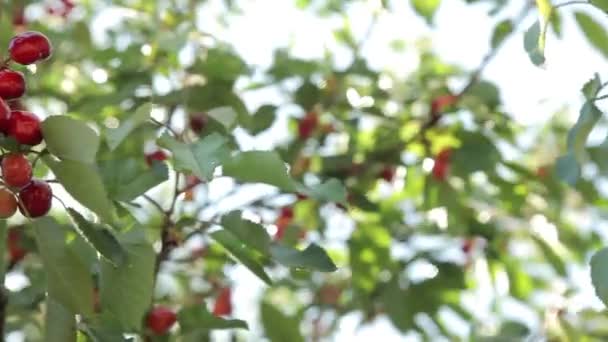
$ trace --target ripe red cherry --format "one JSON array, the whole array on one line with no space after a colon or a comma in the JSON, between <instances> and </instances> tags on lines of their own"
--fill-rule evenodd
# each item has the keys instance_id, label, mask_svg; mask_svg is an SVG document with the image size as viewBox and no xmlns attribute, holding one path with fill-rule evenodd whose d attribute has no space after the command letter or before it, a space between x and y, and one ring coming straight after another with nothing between
<instances>
[{"instance_id":1,"label":"ripe red cherry","mask_svg":"<svg viewBox=\"0 0 608 342\"><path fill-rule=\"evenodd\" d=\"M473 238L469 238L464 240L462 246L461 245L461 250L467 255L471 253L475 244L475 239Z\"/></svg>"},{"instance_id":2,"label":"ripe red cherry","mask_svg":"<svg viewBox=\"0 0 608 342\"><path fill-rule=\"evenodd\" d=\"M0 188L0 218L5 219L10 217L14 215L17 209L17 201L15 197L8 189L4 188Z\"/></svg>"},{"instance_id":3,"label":"ripe red cherry","mask_svg":"<svg viewBox=\"0 0 608 342\"><path fill-rule=\"evenodd\" d=\"M13 137L18 143L33 146L41 143L43 138L40 126L40 121L37 116L30 112L24 111L12 111L9 118L7 131L8 135Z\"/></svg>"},{"instance_id":4,"label":"ripe red cherry","mask_svg":"<svg viewBox=\"0 0 608 342\"><path fill-rule=\"evenodd\" d=\"M231 291L230 287L225 287L220 290L220 293L216 299L213 310L213 314L217 316L228 315L232 314Z\"/></svg>"},{"instance_id":5,"label":"ripe red cherry","mask_svg":"<svg viewBox=\"0 0 608 342\"><path fill-rule=\"evenodd\" d=\"M455 104L458 100L458 96L457 96L449 94L447 95L443 95L436 98L432 101L431 106L431 113L433 114L437 114L442 112L448 107Z\"/></svg>"},{"instance_id":6,"label":"ripe red cherry","mask_svg":"<svg viewBox=\"0 0 608 342\"><path fill-rule=\"evenodd\" d=\"M282 208L281 209L280 216L283 217L291 219L294 217L294 213L292 208L290 207L284 207Z\"/></svg>"},{"instance_id":7,"label":"ripe red cherry","mask_svg":"<svg viewBox=\"0 0 608 342\"><path fill-rule=\"evenodd\" d=\"M52 52L52 47L48 38L40 32L29 31L20 34L12 38L9 44L9 50L11 59L17 63L24 65L28 65L49 58Z\"/></svg>"},{"instance_id":8,"label":"ripe red cherry","mask_svg":"<svg viewBox=\"0 0 608 342\"><path fill-rule=\"evenodd\" d=\"M0 69L0 97L4 99L13 99L21 97L25 93L26 87L25 80L23 74L19 72L8 69Z\"/></svg>"},{"instance_id":9,"label":"ripe red cherry","mask_svg":"<svg viewBox=\"0 0 608 342\"><path fill-rule=\"evenodd\" d=\"M18 229L14 228L8 231L7 241L7 245L10 257L10 263L14 263L18 262L24 258L27 252L21 245L21 233Z\"/></svg>"},{"instance_id":10,"label":"ripe red cherry","mask_svg":"<svg viewBox=\"0 0 608 342\"><path fill-rule=\"evenodd\" d=\"M206 114L205 113L201 113L199 114L192 114L189 121L190 127L195 134L200 134L204 129L207 125L209 120Z\"/></svg>"},{"instance_id":11,"label":"ripe red cherry","mask_svg":"<svg viewBox=\"0 0 608 342\"><path fill-rule=\"evenodd\" d=\"M10 108L5 101L1 98L0 99L0 132L5 133L8 131L9 123L9 119L11 114L11 110Z\"/></svg>"},{"instance_id":12,"label":"ripe red cherry","mask_svg":"<svg viewBox=\"0 0 608 342\"><path fill-rule=\"evenodd\" d=\"M380 175L380 177L389 183L393 181L395 176L395 171L396 171L394 166L386 166L381 170Z\"/></svg>"},{"instance_id":13,"label":"ripe red cherry","mask_svg":"<svg viewBox=\"0 0 608 342\"><path fill-rule=\"evenodd\" d=\"M177 317L175 313L170 309L166 307L161 306L157 306L150 311L147 316L146 320L146 324L149 329L158 335L163 335L169 331L171 327L176 323Z\"/></svg>"},{"instance_id":14,"label":"ripe red cherry","mask_svg":"<svg viewBox=\"0 0 608 342\"><path fill-rule=\"evenodd\" d=\"M24 216L33 217L33 218L42 216L48 213L51 207L52 201L52 191L48 183L38 180L32 180L29 185L22 189L19 193L20 204L19 209Z\"/></svg>"},{"instance_id":15,"label":"ripe red cherry","mask_svg":"<svg viewBox=\"0 0 608 342\"><path fill-rule=\"evenodd\" d=\"M311 137L317 127L318 123L318 118L316 112L308 112L304 118L300 120L298 124L298 128L299 138L303 140L307 139Z\"/></svg>"},{"instance_id":16,"label":"ripe red cherry","mask_svg":"<svg viewBox=\"0 0 608 342\"><path fill-rule=\"evenodd\" d=\"M167 159L168 158L167 154L163 151L162 150L158 150L156 151L145 155L146 163L150 166L152 165L154 160L161 162Z\"/></svg>"},{"instance_id":17,"label":"ripe red cherry","mask_svg":"<svg viewBox=\"0 0 608 342\"><path fill-rule=\"evenodd\" d=\"M21 188L27 185L32 180L32 167L28 159L22 154L12 153L7 155L2 159L1 166L2 174L5 184L11 187Z\"/></svg>"}]
</instances>

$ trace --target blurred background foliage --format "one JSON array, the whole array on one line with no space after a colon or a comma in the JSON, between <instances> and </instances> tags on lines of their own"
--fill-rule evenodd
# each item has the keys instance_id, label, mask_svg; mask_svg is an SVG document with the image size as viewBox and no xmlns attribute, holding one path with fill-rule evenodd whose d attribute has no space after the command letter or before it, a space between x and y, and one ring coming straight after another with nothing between
<instances>
[{"instance_id":1,"label":"blurred background foliage","mask_svg":"<svg viewBox=\"0 0 608 342\"><path fill-rule=\"evenodd\" d=\"M160 269L154 300L180 310L180 325L158 341L248 340L293 341L333 340L343 318L356 313L362 326L384 318L405 336L421 340L519 341L540 339L554 341L598 341L608 339L607 321L604 310L580 300L581 288L589 284L587 267L591 254L603 246L606 238L583 222L604 220L606 203L601 186L607 171L603 145L590 147L581 177L568 186L559 179L553 160L566 149L566 136L571 124L562 112L531 135L537 143L526 147L517 137L530 133L503 110L500 86L484 79L483 68L496 55L505 39L522 39L521 21L540 16L534 2L521 0L521 13L505 18L506 0L467 0L471 7L484 6L495 19L495 27L479 27L493 32L487 56L477 70L466 70L443 60L422 37L416 44L394 41L394 52L415 50L419 61L415 71L403 76L386 69L372 68L360 51L367 36L355 37L345 8L363 0L295 0L301 11L343 24L332 33L337 43L352 54L348 67L337 66L331 48L322 59L301 59L292 54L288 45L277 49L270 69L253 65L236 53L231 43L201 29L198 21L211 2L222 8L216 24L225 27L242 11L238 1L149 0L113 1L77 1L71 10L62 12L64 1L3 1L0 16L0 46L6 46L11 36L24 29L42 31L54 42L55 52L51 61L26 69L29 93L23 104L39 115L65 114L85 120L98 131L117 126L144 104L153 103L152 118L194 141L219 133L230 137L232 145L248 150L252 141L260 141L279 152L295 179L310 185L338 177L346 187L348 202L323 204L305 196L282 192L273 187L243 185L224 176L189 187L178 199L175 225L170 229L175 247ZM209 220L237 208L288 245L301 246L312 241L326 248L339 270L326 274L301 270L269 269L275 284L269 288L236 265L223 248L196 225L196 219ZM149 122L139 126L116 150L103 145L96 157L109 192L138 206L130 209L154 239L163 219L148 201L121 192L144 174L151 174L143 155L159 148L155 143L163 128ZM53 308L44 304L45 283L42 265L30 230L25 228L21 242L29 254L13 268L6 278L22 285L10 285L6 334L30 341L41 340L45 324L42 313ZM259 288L243 301L231 298L236 312L247 312L249 329L217 334L186 323L196 312L183 309L202 303L211 307L225 287ZM593 47L606 54L606 29L582 8L573 15ZM441 0L410 0L411 7L431 26ZM280 100L249 106L241 96L270 88L280 94ZM170 204L171 181L151 189L147 195L164 205ZM369 1L372 25L391 9L392 1ZM548 29L551 37L561 37L561 7L550 18ZM79 340L115 341L117 337L101 337L83 323ZM234 128L224 120L235 114ZM123 305L129 307L128 291Z\"/></svg>"}]
</instances>

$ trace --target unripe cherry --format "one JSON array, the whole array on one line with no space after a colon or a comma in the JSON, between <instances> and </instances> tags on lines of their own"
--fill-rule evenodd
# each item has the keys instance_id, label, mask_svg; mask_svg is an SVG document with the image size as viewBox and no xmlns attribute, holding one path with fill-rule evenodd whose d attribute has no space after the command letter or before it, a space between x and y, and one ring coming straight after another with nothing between
<instances>
[{"instance_id":1,"label":"unripe cherry","mask_svg":"<svg viewBox=\"0 0 608 342\"><path fill-rule=\"evenodd\" d=\"M17 63L24 65L32 64L46 59L50 57L52 53L52 46L48 38L42 33L34 31L27 31L29 32L24 32L12 38L9 44L9 51L11 59Z\"/></svg>"}]
</instances>

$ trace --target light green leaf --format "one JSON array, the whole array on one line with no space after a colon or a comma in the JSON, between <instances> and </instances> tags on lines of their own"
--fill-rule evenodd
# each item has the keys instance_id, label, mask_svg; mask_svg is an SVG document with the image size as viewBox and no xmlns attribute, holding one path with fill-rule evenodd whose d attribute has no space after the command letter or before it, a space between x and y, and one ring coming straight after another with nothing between
<instances>
[{"instance_id":1,"label":"light green leaf","mask_svg":"<svg viewBox=\"0 0 608 342\"><path fill-rule=\"evenodd\" d=\"M583 163L585 160L585 146L589 135L592 130L603 114L593 103L588 101L582 106L579 117L576 123L569 132L568 137L568 147L570 152L575 156L578 163Z\"/></svg>"},{"instance_id":2,"label":"light green leaf","mask_svg":"<svg viewBox=\"0 0 608 342\"><path fill-rule=\"evenodd\" d=\"M202 180L210 180L216 167L228 156L229 152L226 144L229 140L216 133L214 133L192 144L185 144L178 141L168 135L163 135L158 141L159 145L170 150L173 154L174 166L177 171L192 173Z\"/></svg>"},{"instance_id":3,"label":"light green leaf","mask_svg":"<svg viewBox=\"0 0 608 342\"><path fill-rule=\"evenodd\" d=\"M577 182L580 177L580 167L573 153L571 152L563 156L559 157L556 163L556 172L559 178L568 184L574 186Z\"/></svg>"},{"instance_id":4,"label":"light green leaf","mask_svg":"<svg viewBox=\"0 0 608 342\"><path fill-rule=\"evenodd\" d=\"M277 153L272 151L247 151L240 152L224 161L222 165L223 175L232 177L241 182L262 183L273 185L283 190L292 192L296 190L295 183L288 174L285 164Z\"/></svg>"},{"instance_id":5,"label":"light green leaf","mask_svg":"<svg viewBox=\"0 0 608 342\"><path fill-rule=\"evenodd\" d=\"M272 282L270 278L266 273L262 265L262 256L258 253L250 249L232 233L227 230L220 230L210 234L211 238L212 238L221 245L235 258L239 261L263 281L270 286Z\"/></svg>"},{"instance_id":6,"label":"light green leaf","mask_svg":"<svg viewBox=\"0 0 608 342\"><path fill-rule=\"evenodd\" d=\"M295 268L302 268L325 272L333 272L337 270L337 267L329 257L324 249L313 243L302 251L286 246L275 244L271 246L271 252L273 259L285 266Z\"/></svg>"},{"instance_id":7,"label":"light green leaf","mask_svg":"<svg viewBox=\"0 0 608 342\"><path fill-rule=\"evenodd\" d=\"M178 314L178 319L182 333L187 334L192 334L207 333L211 330L234 329L248 329L248 324L244 321L236 319L224 319L216 316L209 312L204 305L195 305L197 306L184 307Z\"/></svg>"},{"instance_id":8,"label":"light green leaf","mask_svg":"<svg viewBox=\"0 0 608 342\"><path fill-rule=\"evenodd\" d=\"M596 21L593 17L583 12L575 12L575 17L576 21L583 32L586 38L591 45L604 55L604 57L608 58L608 34L604 26Z\"/></svg>"},{"instance_id":9,"label":"light green leaf","mask_svg":"<svg viewBox=\"0 0 608 342\"><path fill-rule=\"evenodd\" d=\"M68 193L86 207L93 211L103 220L107 222L113 222L114 216L112 203L109 199L101 178L97 170L94 166L80 162L71 160L57 161L48 155L42 158L45 163L52 171Z\"/></svg>"},{"instance_id":10,"label":"light green leaf","mask_svg":"<svg viewBox=\"0 0 608 342\"><path fill-rule=\"evenodd\" d=\"M233 211L223 216L221 222L222 227L236 236L241 242L257 251L263 255L268 255L270 244L270 238L265 228L261 225L242 218L240 211Z\"/></svg>"},{"instance_id":11,"label":"light green leaf","mask_svg":"<svg viewBox=\"0 0 608 342\"><path fill-rule=\"evenodd\" d=\"M106 142L110 150L116 149L127 136L134 130L142 124L146 122L150 117L150 113L152 109L152 103L147 103L142 105L136 109L132 116L123 121L118 128L111 129L107 129L106 134Z\"/></svg>"},{"instance_id":12,"label":"light green leaf","mask_svg":"<svg viewBox=\"0 0 608 342\"><path fill-rule=\"evenodd\" d=\"M415 11L420 15L425 18L428 24L432 24L433 18L442 0L411 0L411 3Z\"/></svg>"},{"instance_id":13,"label":"light green leaf","mask_svg":"<svg viewBox=\"0 0 608 342\"><path fill-rule=\"evenodd\" d=\"M304 342L304 339L299 329L300 321L297 317L291 317L286 315L272 305L266 302L262 302L260 310L261 318L264 328L266 336L271 342Z\"/></svg>"},{"instance_id":14,"label":"light green leaf","mask_svg":"<svg viewBox=\"0 0 608 342\"><path fill-rule=\"evenodd\" d=\"M228 106L223 106L225 107L220 107L212 109L207 112L207 115L223 125L227 131L230 131L236 127L237 122L238 114L233 108Z\"/></svg>"},{"instance_id":15,"label":"light green leaf","mask_svg":"<svg viewBox=\"0 0 608 342\"><path fill-rule=\"evenodd\" d=\"M550 0L536 0L537 7L538 9L543 23L548 22L550 19L553 8Z\"/></svg>"},{"instance_id":16,"label":"light green leaf","mask_svg":"<svg viewBox=\"0 0 608 342\"><path fill-rule=\"evenodd\" d=\"M67 208L68 212L77 225L79 234L98 252L115 266L119 266L123 264L126 258L126 252L111 231L106 226L99 224L87 221L82 215L72 208Z\"/></svg>"},{"instance_id":17,"label":"light green leaf","mask_svg":"<svg viewBox=\"0 0 608 342\"><path fill-rule=\"evenodd\" d=\"M45 142L49 151L61 159L71 160L91 164L95 162L96 156L100 143L100 139L96 132L85 123L67 116L59 115L55 116L50 116L41 123L41 128Z\"/></svg>"},{"instance_id":18,"label":"light green leaf","mask_svg":"<svg viewBox=\"0 0 608 342\"><path fill-rule=\"evenodd\" d=\"M590 261L591 271L591 280L597 296L601 299L604 304L608 306L608 248L605 247L594 254Z\"/></svg>"},{"instance_id":19,"label":"light green leaf","mask_svg":"<svg viewBox=\"0 0 608 342\"><path fill-rule=\"evenodd\" d=\"M492 48L498 47L513 31L513 22L510 20L503 20L495 26L494 31L491 38L491 44Z\"/></svg>"},{"instance_id":20,"label":"light green leaf","mask_svg":"<svg viewBox=\"0 0 608 342\"><path fill-rule=\"evenodd\" d=\"M541 25L539 21L537 21L524 33L524 48L533 64L537 65L537 66L542 64L545 62L544 51L544 38L542 35Z\"/></svg>"},{"instance_id":21,"label":"light green leaf","mask_svg":"<svg viewBox=\"0 0 608 342\"><path fill-rule=\"evenodd\" d=\"M51 297L47 297L46 305L45 326L45 342L76 342L76 324L75 315L60 303Z\"/></svg>"},{"instance_id":22,"label":"light green leaf","mask_svg":"<svg viewBox=\"0 0 608 342\"><path fill-rule=\"evenodd\" d=\"M93 312L93 281L89 270L68 246L68 240L67 229L57 224L53 218L47 216L33 221L36 243L44 265L44 269L47 274L47 284L49 295L75 314L81 314L85 316L91 316Z\"/></svg>"},{"instance_id":23,"label":"light green leaf","mask_svg":"<svg viewBox=\"0 0 608 342\"><path fill-rule=\"evenodd\" d=\"M107 321L114 322L125 331L139 331L144 316L149 308L151 303L154 279L155 259L156 255L152 247L146 239L142 228L137 227L125 235L119 236L119 240L127 252L127 261L117 268L105 259L101 259L100 284L100 297L102 305L102 312L106 317Z\"/></svg>"}]
</instances>

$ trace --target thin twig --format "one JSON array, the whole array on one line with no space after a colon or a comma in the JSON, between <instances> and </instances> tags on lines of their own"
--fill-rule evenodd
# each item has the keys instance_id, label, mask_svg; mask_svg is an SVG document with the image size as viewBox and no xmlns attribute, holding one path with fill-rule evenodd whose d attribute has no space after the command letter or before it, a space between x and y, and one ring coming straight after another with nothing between
<instances>
[{"instance_id":1,"label":"thin twig","mask_svg":"<svg viewBox=\"0 0 608 342\"><path fill-rule=\"evenodd\" d=\"M579 5L577 4L586 5L590 5L592 4L588 1L584 0L572 0L574 1L569 1L553 6L554 9L556 9L567 6L574 5Z\"/></svg>"},{"instance_id":2,"label":"thin twig","mask_svg":"<svg viewBox=\"0 0 608 342\"><path fill-rule=\"evenodd\" d=\"M160 213L164 215L165 215L165 211L159 203L148 195L147 194L143 194L142 197L145 199L156 208L157 208Z\"/></svg>"}]
</instances>

